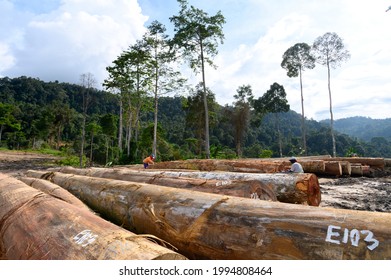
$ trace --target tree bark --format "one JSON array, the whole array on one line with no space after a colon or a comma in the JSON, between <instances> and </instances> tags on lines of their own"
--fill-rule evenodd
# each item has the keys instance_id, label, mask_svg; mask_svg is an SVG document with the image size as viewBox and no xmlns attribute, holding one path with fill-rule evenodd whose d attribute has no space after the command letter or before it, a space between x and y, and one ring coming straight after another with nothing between
<instances>
[{"instance_id":1,"label":"tree bark","mask_svg":"<svg viewBox=\"0 0 391 280\"><path fill-rule=\"evenodd\" d=\"M82 209L90 210L89 209L81 200L80 200L75 196L66 190L57 185L50 182L46 180L28 177L20 177L19 180L32 187L55 198L59 199Z\"/></svg>"},{"instance_id":2,"label":"tree bark","mask_svg":"<svg viewBox=\"0 0 391 280\"><path fill-rule=\"evenodd\" d=\"M184 169L206 171L222 171L235 172L258 173L276 173L284 171L290 168L291 164L289 160L281 159L250 159L228 160L220 160L213 159L209 160L195 159L188 159L190 160L178 161L159 162L150 167L153 169ZM321 174L325 172L325 162L322 160L312 160L308 161L300 161L306 173L310 173Z\"/></svg>"},{"instance_id":3,"label":"tree bark","mask_svg":"<svg viewBox=\"0 0 391 280\"><path fill-rule=\"evenodd\" d=\"M90 211L80 208L39 191L14 178L0 174L0 259L17 260L25 260L29 259L40 260L127 260L131 259L138 260L163 259L186 259L183 256L167 248L161 246L144 237L136 235L99 217ZM151 239L160 240L151 235Z\"/></svg>"},{"instance_id":4,"label":"tree bark","mask_svg":"<svg viewBox=\"0 0 391 280\"><path fill-rule=\"evenodd\" d=\"M196 174L183 173L163 172L139 171L122 168L109 169L105 168L100 168L78 169L70 167L65 167L56 170L62 173L102 178L121 180L142 183L146 183L177 188L181 188L204 192L235 196L249 198L298 204L304 204L314 206L319 206L321 199L320 188L319 183L315 175L311 174L297 176L293 180L292 175L288 174L284 180L280 178L276 177L278 183L274 183L271 175L264 179L260 177L254 177L234 179L228 177L212 178L195 178Z\"/></svg>"},{"instance_id":5,"label":"tree bark","mask_svg":"<svg viewBox=\"0 0 391 280\"><path fill-rule=\"evenodd\" d=\"M190 160L159 162L150 167L152 169L176 169L189 170L212 171L244 172L249 173L277 173L288 169L291 165L288 159L245 159L225 160L209 159L211 160L197 159L188 159ZM361 163L364 165L368 165L372 168L377 168L383 170L385 165L385 160L382 158L354 158L342 157L338 158L320 157L305 157L297 159L302 166L305 173L313 173L317 175L336 176L346 175L351 176L351 164L356 163ZM340 171L339 165L342 167Z\"/></svg>"},{"instance_id":6,"label":"tree bark","mask_svg":"<svg viewBox=\"0 0 391 280\"><path fill-rule=\"evenodd\" d=\"M385 159L383 158L377 158L359 157L336 157L338 158L328 159L324 159L326 162L326 160L341 161L347 161L351 163L366 165L370 166L372 168L377 168L384 169L385 165Z\"/></svg>"},{"instance_id":7,"label":"tree bark","mask_svg":"<svg viewBox=\"0 0 391 280\"><path fill-rule=\"evenodd\" d=\"M217 259L242 260L261 259L331 259L335 260L350 259L389 259L391 248L391 213L385 213L314 207L256 200L183 190L147 184L139 184L115 180L57 173L46 174L45 177L54 183L62 186L80 198L93 209L112 220L137 233L152 234L174 245L184 255L191 259ZM29 174L41 177L43 172L30 171Z\"/></svg>"},{"instance_id":8,"label":"tree bark","mask_svg":"<svg viewBox=\"0 0 391 280\"><path fill-rule=\"evenodd\" d=\"M351 174L352 176L361 177L365 174L363 172L362 165L360 164L351 164Z\"/></svg>"},{"instance_id":9,"label":"tree bark","mask_svg":"<svg viewBox=\"0 0 391 280\"><path fill-rule=\"evenodd\" d=\"M342 167L339 161L326 161L325 164L325 174L339 176L343 175L342 174Z\"/></svg>"},{"instance_id":10,"label":"tree bark","mask_svg":"<svg viewBox=\"0 0 391 280\"><path fill-rule=\"evenodd\" d=\"M269 161L271 162L241 159L237 160L231 160L201 159L188 159L190 160L178 161L158 162L150 167L153 169L184 169L206 171L219 171L238 172L261 173L275 173L284 170L285 165L280 162Z\"/></svg>"},{"instance_id":11,"label":"tree bark","mask_svg":"<svg viewBox=\"0 0 391 280\"><path fill-rule=\"evenodd\" d=\"M341 166L342 170L342 175L345 175L350 176L351 174L351 163L348 161L340 161Z\"/></svg>"},{"instance_id":12,"label":"tree bark","mask_svg":"<svg viewBox=\"0 0 391 280\"><path fill-rule=\"evenodd\" d=\"M332 141L332 148L333 156L335 159L336 155L336 142L334 129L334 125L333 108L332 103L331 84L330 63L329 58L327 61L328 77L328 89L329 93L330 111L330 126Z\"/></svg>"},{"instance_id":13,"label":"tree bark","mask_svg":"<svg viewBox=\"0 0 391 280\"><path fill-rule=\"evenodd\" d=\"M299 67L300 86L301 96L302 117L301 121L302 131L302 136L304 155L308 154L306 142L306 131L305 122L304 103L303 89L302 76L302 67Z\"/></svg>"}]
</instances>

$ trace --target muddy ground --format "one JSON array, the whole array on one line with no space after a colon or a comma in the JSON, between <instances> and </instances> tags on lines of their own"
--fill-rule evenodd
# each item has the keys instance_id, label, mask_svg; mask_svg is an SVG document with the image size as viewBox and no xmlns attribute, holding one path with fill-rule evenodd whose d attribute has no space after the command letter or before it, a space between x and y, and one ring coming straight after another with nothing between
<instances>
[{"instance_id":1,"label":"muddy ground","mask_svg":"<svg viewBox=\"0 0 391 280\"><path fill-rule=\"evenodd\" d=\"M320 207L330 207L344 209L363 210L368 211L387 212L391 212L391 172L386 172L383 176L374 178L362 177L318 178L321 187L322 199ZM30 153L20 152L0 151L0 172L8 174L16 177L21 176L28 170L45 170L45 169L58 166L57 162L58 158L52 156Z\"/></svg>"}]
</instances>

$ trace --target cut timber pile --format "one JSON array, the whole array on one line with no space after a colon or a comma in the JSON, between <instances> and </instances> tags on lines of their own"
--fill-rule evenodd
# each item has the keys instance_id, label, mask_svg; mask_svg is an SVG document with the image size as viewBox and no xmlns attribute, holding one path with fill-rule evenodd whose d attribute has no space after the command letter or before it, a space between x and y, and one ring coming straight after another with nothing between
<instances>
[{"instance_id":1,"label":"cut timber pile","mask_svg":"<svg viewBox=\"0 0 391 280\"><path fill-rule=\"evenodd\" d=\"M246 259L331 259L335 260L346 259L390 259L391 245L391 214L386 213L333 209L258 200L198 192L155 185L53 172L28 171L27 176L46 179L66 189L82 200L90 207L116 223L120 224L136 233L152 234L168 242L178 248L181 253L191 259Z\"/></svg>"},{"instance_id":2,"label":"cut timber pile","mask_svg":"<svg viewBox=\"0 0 391 280\"><path fill-rule=\"evenodd\" d=\"M295 174L291 173L271 174L256 174L242 173L220 172L216 173L210 172L178 172L142 170L134 170L126 168L98 168L78 169L70 167L65 167L56 170L63 173L74 174L95 177L115 179L143 183L147 183L178 188L182 188L205 192L251 198L258 198L264 200L278 201L288 203L305 204L313 206L319 206L321 199L320 187L316 175L312 174Z\"/></svg>"},{"instance_id":3,"label":"cut timber pile","mask_svg":"<svg viewBox=\"0 0 391 280\"><path fill-rule=\"evenodd\" d=\"M146 237L136 235L99 217L86 208L71 204L42 192L14 178L0 174L0 259L17 260L24 260L28 259L41 260L55 259L60 260L93 260L97 259L108 260L118 260L135 259L139 260L162 259L186 259L185 257L169 249L154 243Z\"/></svg>"},{"instance_id":4,"label":"cut timber pile","mask_svg":"<svg viewBox=\"0 0 391 280\"><path fill-rule=\"evenodd\" d=\"M162 162L158 162L150 166L151 169L181 169L207 171L223 171L236 172L259 173L275 173L282 172L290 168L291 164L288 158L274 159L234 159L230 160L216 159L193 159ZM364 158L360 157L356 158L344 157L335 158L327 157L301 157L296 159L303 167L305 173L313 173L319 176L339 176L343 175L352 176L374 176L377 170L384 171L385 163L385 158Z\"/></svg>"}]
</instances>

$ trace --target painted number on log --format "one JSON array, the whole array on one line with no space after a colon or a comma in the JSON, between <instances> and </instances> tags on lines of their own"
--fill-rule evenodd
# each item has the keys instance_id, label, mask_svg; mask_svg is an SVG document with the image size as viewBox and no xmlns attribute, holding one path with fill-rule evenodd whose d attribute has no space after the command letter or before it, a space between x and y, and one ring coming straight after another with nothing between
<instances>
[{"instance_id":1,"label":"painted number on log","mask_svg":"<svg viewBox=\"0 0 391 280\"><path fill-rule=\"evenodd\" d=\"M223 180L225 181L220 181L216 183L217 188L219 186L224 186L229 185L233 182L229 180Z\"/></svg>"},{"instance_id":2,"label":"painted number on log","mask_svg":"<svg viewBox=\"0 0 391 280\"><path fill-rule=\"evenodd\" d=\"M341 244L341 242L346 244L350 241L352 246L358 247L360 239L362 239L368 244L367 247L369 250L373 250L379 246L379 241L374 238L374 234L368 230L364 230L358 231L360 230L354 229L350 230L345 228L341 235L341 227L337 226L330 225L327 231L326 242L337 244Z\"/></svg>"},{"instance_id":3,"label":"painted number on log","mask_svg":"<svg viewBox=\"0 0 391 280\"><path fill-rule=\"evenodd\" d=\"M73 237L73 240L75 240L75 243L82 246L83 247L85 247L90 244L94 242L98 236L99 235L96 235L92 234L91 230L84 230Z\"/></svg>"}]
</instances>

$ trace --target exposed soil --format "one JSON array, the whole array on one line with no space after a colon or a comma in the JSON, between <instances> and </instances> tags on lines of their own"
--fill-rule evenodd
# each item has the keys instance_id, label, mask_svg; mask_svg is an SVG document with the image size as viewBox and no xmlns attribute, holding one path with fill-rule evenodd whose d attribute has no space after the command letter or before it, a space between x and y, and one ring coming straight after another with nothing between
<instances>
[{"instance_id":1,"label":"exposed soil","mask_svg":"<svg viewBox=\"0 0 391 280\"><path fill-rule=\"evenodd\" d=\"M384 174L386 176L372 178L364 177L321 178L319 176L319 182L321 187L322 199L320 207L330 207L344 209L363 210L368 211L387 212L391 212L391 175ZM57 166L58 158L53 156L38 154L22 152L4 151L0 151L0 172L8 174L15 177L21 176L28 170L43 170Z\"/></svg>"},{"instance_id":2,"label":"exposed soil","mask_svg":"<svg viewBox=\"0 0 391 280\"><path fill-rule=\"evenodd\" d=\"M54 167L58 165L57 163L59 158L54 156L42 154L38 154L25 152L9 151L0 151L0 172L11 175L16 177L24 174L28 170L44 170L48 168Z\"/></svg>"},{"instance_id":3,"label":"exposed soil","mask_svg":"<svg viewBox=\"0 0 391 280\"><path fill-rule=\"evenodd\" d=\"M391 212L391 176L387 176L383 177L373 178L359 177L355 178L351 177L330 179L331 178L319 178L319 182L321 187L322 201L320 205L322 207L329 207L347 209L383 212Z\"/></svg>"}]
</instances>

